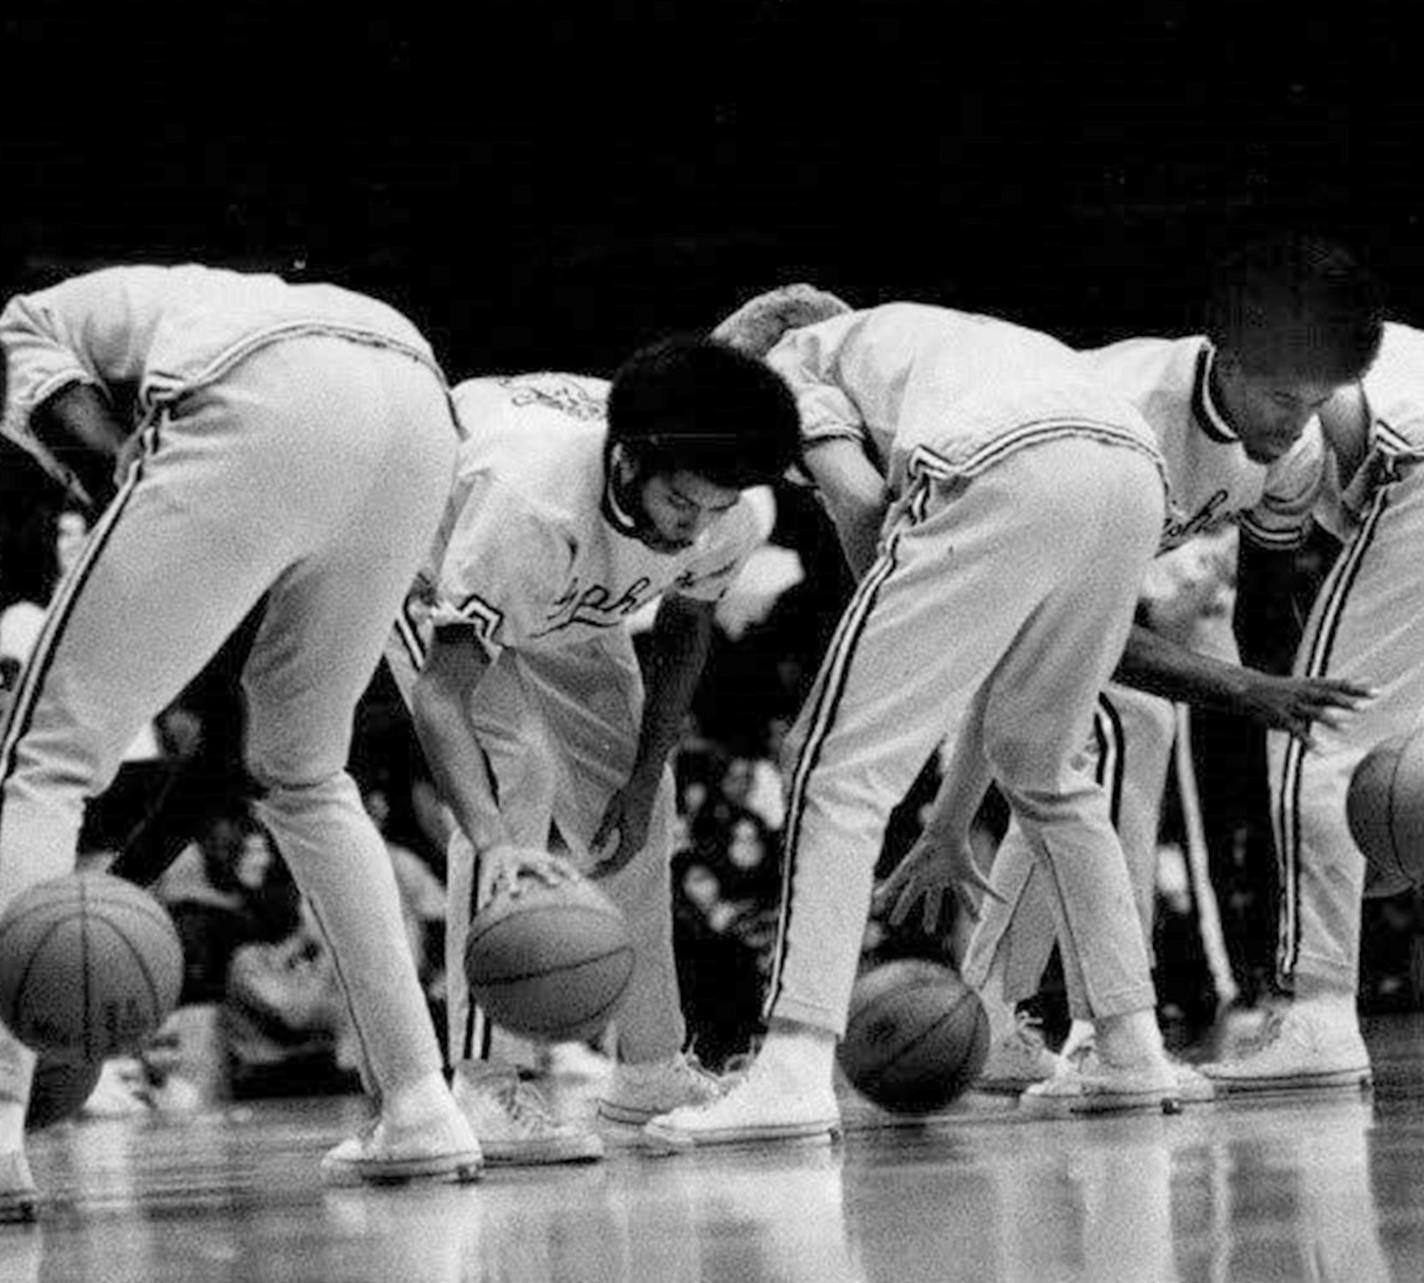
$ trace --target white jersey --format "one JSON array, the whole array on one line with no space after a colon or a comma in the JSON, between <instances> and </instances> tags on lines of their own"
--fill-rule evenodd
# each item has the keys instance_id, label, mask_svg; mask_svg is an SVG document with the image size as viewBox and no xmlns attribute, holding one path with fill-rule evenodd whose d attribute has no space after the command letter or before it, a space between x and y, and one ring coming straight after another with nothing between
<instances>
[{"instance_id":1,"label":"white jersey","mask_svg":"<svg viewBox=\"0 0 1424 1283\"><path fill-rule=\"evenodd\" d=\"M768 363L782 375L796 396L802 420L803 444L808 450L825 441L846 438L858 441L897 495L905 491L907 479L922 469L941 475L971 476L1020 448L1067 434L1112 440L1153 454L1149 435L1134 410L1087 379L1073 350L1052 337L994 318L915 303L895 303L845 314L789 333L767 356Z\"/></svg>"},{"instance_id":2,"label":"white jersey","mask_svg":"<svg viewBox=\"0 0 1424 1283\"><path fill-rule=\"evenodd\" d=\"M1361 381L1369 420L1367 466L1361 466L1347 485L1341 483L1334 453L1328 455L1323 491L1316 512L1317 520L1339 538L1347 538L1378 484L1424 462L1424 359L1424 332L1396 323L1386 323L1379 353Z\"/></svg>"},{"instance_id":3,"label":"white jersey","mask_svg":"<svg viewBox=\"0 0 1424 1283\"><path fill-rule=\"evenodd\" d=\"M56 477L71 484L67 470L36 440L29 423L33 411L54 393L73 382L98 386L116 407L143 419L157 408L217 379L257 349L282 339L311 334L334 335L403 351L440 373L429 345L408 319L379 301L327 284L291 284L276 276L186 265L177 267L131 266L110 268L71 278L49 289L13 297L0 315L0 334L9 362L9 400L1 431L30 452Z\"/></svg>"},{"instance_id":4,"label":"white jersey","mask_svg":"<svg viewBox=\"0 0 1424 1283\"><path fill-rule=\"evenodd\" d=\"M609 483L609 444L605 413L608 382L569 374L543 373L465 381L452 394L465 434L453 492L430 561L413 595L434 626L469 625L492 656L502 648L535 649L568 646L623 627L642 606L667 590L711 601L719 600L764 536L764 528L745 496L709 525L689 549L671 553L654 551L637 538L629 515L620 509Z\"/></svg>"},{"instance_id":5,"label":"white jersey","mask_svg":"<svg viewBox=\"0 0 1424 1283\"><path fill-rule=\"evenodd\" d=\"M1237 435L1213 397L1210 378L1215 349L1201 336L1174 340L1146 338L1128 340L1083 353L1090 370L1110 388L1132 402L1148 422L1167 465L1170 504L1161 547L1164 552L1235 521L1247 538L1268 549L1291 549L1303 543L1321 484L1324 450L1318 421L1312 418L1296 445L1270 465L1249 460Z\"/></svg>"}]
</instances>

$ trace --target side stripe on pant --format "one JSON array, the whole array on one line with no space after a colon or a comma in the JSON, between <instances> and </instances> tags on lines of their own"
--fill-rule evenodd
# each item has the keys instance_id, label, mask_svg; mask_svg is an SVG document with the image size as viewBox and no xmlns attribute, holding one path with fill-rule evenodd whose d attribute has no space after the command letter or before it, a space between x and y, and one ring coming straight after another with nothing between
<instances>
[{"instance_id":1,"label":"side stripe on pant","mask_svg":"<svg viewBox=\"0 0 1424 1283\"><path fill-rule=\"evenodd\" d=\"M9 712L0 749L0 788L14 771L16 748L30 728L39 696L79 597L145 471L145 464L158 446L158 423L154 424L143 431L143 447L118 493L103 513L88 537L78 560L57 587L49 605L33 651L27 662Z\"/></svg>"},{"instance_id":2,"label":"side stripe on pant","mask_svg":"<svg viewBox=\"0 0 1424 1283\"><path fill-rule=\"evenodd\" d=\"M1106 693L1100 693L1094 716L1094 735L1098 752L1096 782L1103 787L1109 799L1111 823L1116 830L1120 819L1122 793L1124 781L1126 744L1120 714Z\"/></svg>"},{"instance_id":3,"label":"side stripe on pant","mask_svg":"<svg viewBox=\"0 0 1424 1283\"><path fill-rule=\"evenodd\" d=\"M467 1004L466 1019L460 1033L459 1050L461 1059L488 1060L491 1047L493 1027L478 1004L472 1001ZM428 651L417 623L410 611L408 599L395 623L395 632L412 667L417 673L423 668ZM466 921L472 920L478 909L478 888L480 883L481 855L476 852L469 904L465 905ZM498 783L486 760L488 776L497 796Z\"/></svg>"},{"instance_id":4,"label":"side stripe on pant","mask_svg":"<svg viewBox=\"0 0 1424 1283\"><path fill-rule=\"evenodd\" d=\"M1301 774L1305 747L1293 738L1286 745L1272 818L1280 884L1277 960L1277 976L1284 981L1293 974L1299 957L1299 882ZM1316 608L1317 622L1314 634L1301 640L1308 647L1302 676L1322 679L1328 675L1332 650L1351 591L1390 501L1388 485L1376 492L1361 525L1338 558L1320 592Z\"/></svg>"},{"instance_id":5,"label":"side stripe on pant","mask_svg":"<svg viewBox=\"0 0 1424 1283\"><path fill-rule=\"evenodd\" d=\"M768 1017L780 992L791 917L792 888L800 844L800 832L809 781L819 760L824 743L832 729L857 646L882 586L896 568L899 533L888 540L884 549L862 579L841 618L821 666L822 680L810 715L807 733L791 772L786 815L780 907L773 965L763 1009ZM909 524L922 520L931 484L923 480L908 504Z\"/></svg>"}]
</instances>

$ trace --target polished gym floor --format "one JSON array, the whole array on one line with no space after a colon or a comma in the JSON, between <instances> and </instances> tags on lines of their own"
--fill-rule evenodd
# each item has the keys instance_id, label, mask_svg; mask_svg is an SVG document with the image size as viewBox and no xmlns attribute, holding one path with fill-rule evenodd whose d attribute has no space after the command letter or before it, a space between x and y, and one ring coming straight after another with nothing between
<instances>
[{"instance_id":1,"label":"polished gym floor","mask_svg":"<svg viewBox=\"0 0 1424 1283\"><path fill-rule=\"evenodd\" d=\"M846 1092L846 1138L837 1146L726 1150L663 1158L641 1154L633 1134L613 1138L603 1164L491 1171L471 1186L327 1190L317 1180L320 1154L363 1118L356 1098L256 1102L185 1118L66 1122L31 1136L31 1156L49 1201L36 1225L0 1227L0 1281L50 1283L57 1280L234 1283L499 1280L682 1281L974 1281L1333 1280L1424 1280L1424 1017L1389 1017L1367 1023L1377 1084L1307 1102L1282 1097L1188 1107L1182 1114L1058 1122L1020 1119L1011 1103L969 1096L944 1115L912 1122L891 1118Z\"/></svg>"}]
</instances>

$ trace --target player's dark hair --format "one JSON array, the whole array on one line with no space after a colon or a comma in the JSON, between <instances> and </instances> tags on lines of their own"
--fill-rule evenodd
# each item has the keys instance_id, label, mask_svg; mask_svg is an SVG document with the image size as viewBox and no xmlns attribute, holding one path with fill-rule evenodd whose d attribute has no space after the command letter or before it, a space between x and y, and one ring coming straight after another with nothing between
<instances>
[{"instance_id":1,"label":"player's dark hair","mask_svg":"<svg viewBox=\"0 0 1424 1283\"><path fill-rule=\"evenodd\" d=\"M642 348L626 361L613 378L608 401L609 437L623 446L645 475L687 471L718 485L740 489L775 481L800 459L800 418L793 396L781 377L761 361L718 341L699 336L676 336Z\"/></svg>"},{"instance_id":2,"label":"player's dark hair","mask_svg":"<svg viewBox=\"0 0 1424 1283\"><path fill-rule=\"evenodd\" d=\"M1213 272L1206 314L1206 334L1217 347L1234 353L1248 370L1282 369L1340 384L1358 379L1372 363L1381 343L1384 311L1382 294L1376 278L1341 246L1309 235L1278 235L1251 242L1220 261Z\"/></svg>"}]
</instances>

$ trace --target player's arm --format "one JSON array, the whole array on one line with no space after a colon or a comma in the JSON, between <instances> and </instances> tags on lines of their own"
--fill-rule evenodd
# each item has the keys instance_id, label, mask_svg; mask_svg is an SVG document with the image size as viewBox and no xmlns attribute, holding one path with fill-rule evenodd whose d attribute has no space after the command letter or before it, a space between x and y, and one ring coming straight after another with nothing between
<instances>
[{"instance_id":1,"label":"player's arm","mask_svg":"<svg viewBox=\"0 0 1424 1283\"><path fill-rule=\"evenodd\" d=\"M134 267L108 269L75 277L49 289L11 298L0 314L0 342L7 352L10 389L4 424L7 434L34 453L65 482L83 487L85 499L101 508L113 492L115 472L131 428L113 409L107 393L116 386L140 386L146 369L149 347L170 288L165 268Z\"/></svg>"},{"instance_id":2,"label":"player's arm","mask_svg":"<svg viewBox=\"0 0 1424 1283\"><path fill-rule=\"evenodd\" d=\"M470 715L471 703L492 662L471 628L455 625L436 626L424 663L411 691L411 711L416 733L427 758L436 787L459 826L477 850L508 843L511 836L498 810L493 783Z\"/></svg>"},{"instance_id":3,"label":"player's arm","mask_svg":"<svg viewBox=\"0 0 1424 1283\"><path fill-rule=\"evenodd\" d=\"M860 578L875 560L881 525L890 499L884 478L867 451L868 428L857 404L840 382L840 351L856 321L856 314L849 314L837 321L792 331L767 355L767 363L780 374L795 395L801 420L804 464L834 524L847 562L856 578Z\"/></svg>"},{"instance_id":4,"label":"player's arm","mask_svg":"<svg viewBox=\"0 0 1424 1283\"><path fill-rule=\"evenodd\" d=\"M822 503L833 521L846 562L858 581L875 561L882 524L889 502L889 492L883 476L866 455L860 442L847 437L837 437L818 442L805 451L805 467L815 483Z\"/></svg>"},{"instance_id":5,"label":"player's arm","mask_svg":"<svg viewBox=\"0 0 1424 1283\"><path fill-rule=\"evenodd\" d=\"M103 393L95 385L75 382L65 386L41 403L31 415L30 427L36 439L57 461L75 477L95 507L102 510L113 496L119 461L130 432L113 411Z\"/></svg>"},{"instance_id":6,"label":"player's arm","mask_svg":"<svg viewBox=\"0 0 1424 1283\"><path fill-rule=\"evenodd\" d=\"M551 885L578 875L567 861L543 851L523 850L511 844L511 835L499 809L487 759L479 743L469 711L492 660L471 628L455 625L437 626L424 663L411 691L411 714L438 793L479 857L477 901L482 904L500 892L519 894L521 878L530 877Z\"/></svg>"},{"instance_id":7,"label":"player's arm","mask_svg":"<svg viewBox=\"0 0 1424 1283\"><path fill-rule=\"evenodd\" d=\"M1140 625L1134 625L1113 680L1172 700L1239 714L1272 729L1283 730L1309 744L1311 723L1319 719L1332 720L1338 712L1352 710L1373 693L1355 684L1327 679L1294 678L1261 671L1206 656Z\"/></svg>"},{"instance_id":8,"label":"player's arm","mask_svg":"<svg viewBox=\"0 0 1424 1283\"><path fill-rule=\"evenodd\" d=\"M655 617L644 671L645 696L635 760L626 784L610 802L593 839L594 850L600 851L617 835L617 846L598 861L593 871L598 877L617 871L644 846L651 810L668 758L678 742L684 720L705 666L714 629L715 601L669 592L662 597Z\"/></svg>"}]
</instances>

